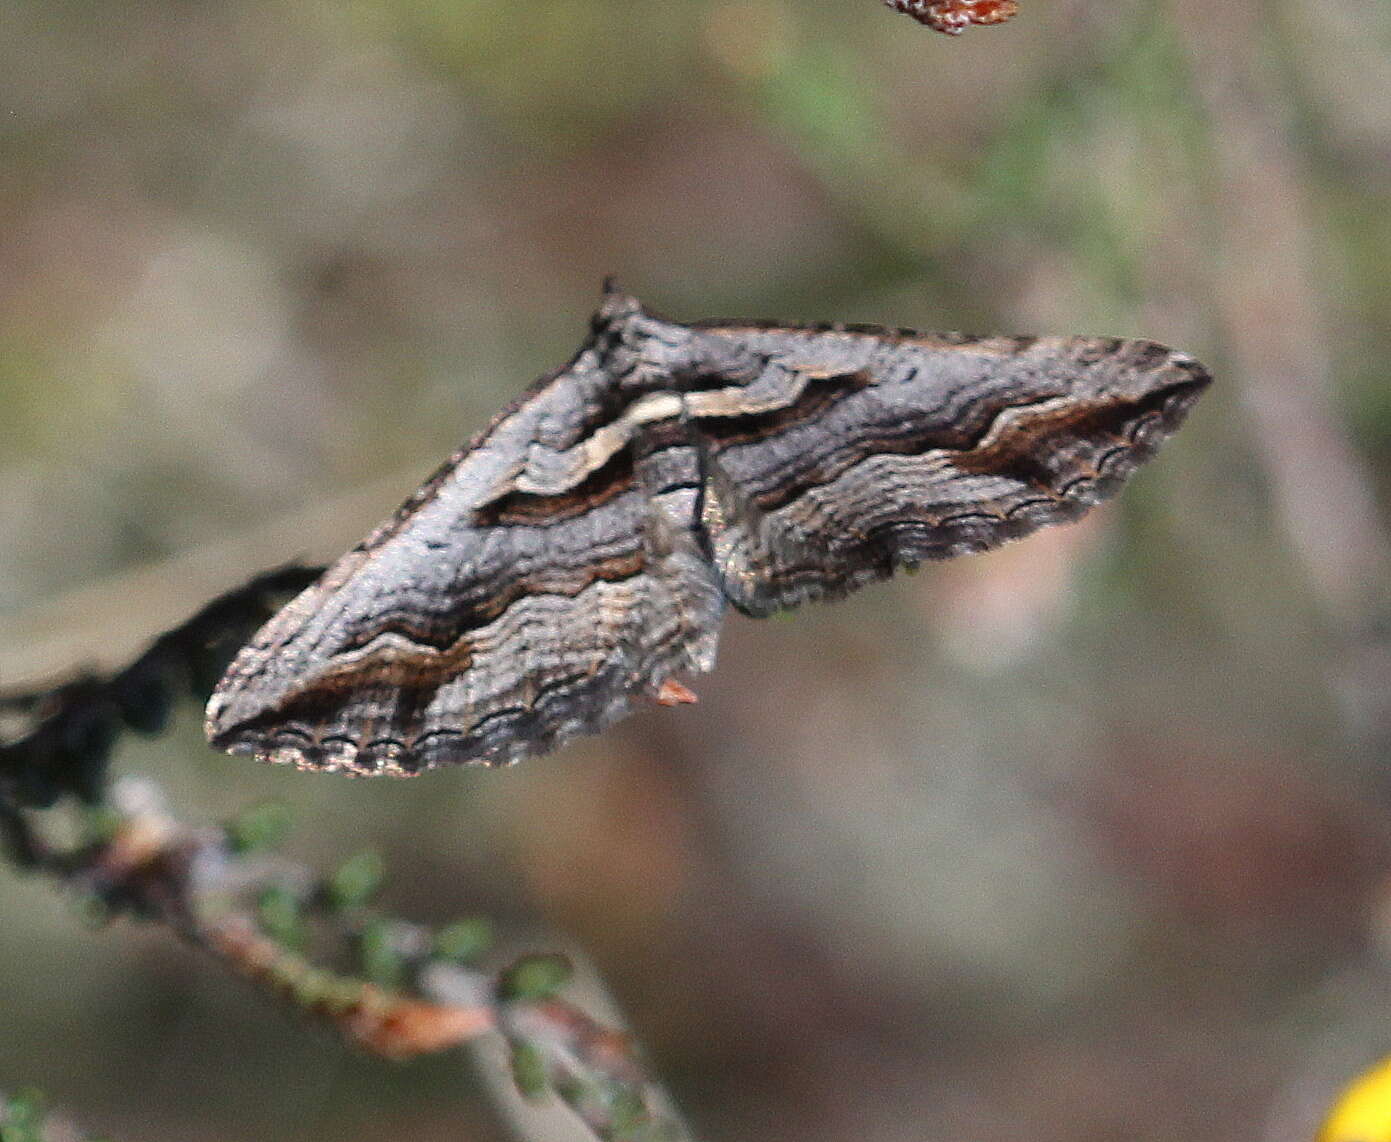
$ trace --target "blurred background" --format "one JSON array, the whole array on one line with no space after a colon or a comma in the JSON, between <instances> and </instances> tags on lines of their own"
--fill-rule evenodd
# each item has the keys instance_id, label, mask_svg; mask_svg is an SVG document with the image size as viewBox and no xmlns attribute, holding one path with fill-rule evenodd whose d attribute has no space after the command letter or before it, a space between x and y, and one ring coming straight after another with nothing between
<instances>
[{"instance_id":1,"label":"blurred background","mask_svg":"<svg viewBox=\"0 0 1391 1142\"><path fill-rule=\"evenodd\" d=\"M644 712L605 735L504 772L453 771L398 784L283 773L208 751L191 708L173 737L126 746L119 768L157 777L186 818L216 820L267 796L295 807L294 851L325 866L368 843L389 856L388 906L427 922L486 912L518 947L582 950L703 1138L792 1142L1301 1140L1340 1084L1391 1047L1391 637L1386 532L1391 489L1391 9L1376 0L1026 0L1013 23L948 40L869 0L365 0L6 1L0 17L0 684L120 659L212 596L268 565L332 556L363 535L504 401L574 350L606 273L670 316L866 321L928 329L1144 336L1192 351L1219 379L1183 431L1117 502L1076 525L774 622L731 619L699 706ZM498 1049L395 1067L358 1057L154 931L127 924L91 932L53 887L0 870L0 1088L36 1083L91 1128L127 1140L573 1137L563 1115L537 1128L480 1093L502 1066Z\"/></svg>"}]
</instances>

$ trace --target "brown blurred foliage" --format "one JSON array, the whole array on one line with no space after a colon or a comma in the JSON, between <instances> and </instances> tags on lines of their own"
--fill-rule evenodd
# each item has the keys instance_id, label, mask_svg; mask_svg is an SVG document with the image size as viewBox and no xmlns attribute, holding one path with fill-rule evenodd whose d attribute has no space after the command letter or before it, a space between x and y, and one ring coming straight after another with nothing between
<instances>
[{"instance_id":1,"label":"brown blurred foliage","mask_svg":"<svg viewBox=\"0 0 1391 1142\"><path fill-rule=\"evenodd\" d=\"M592 959L702 1136L766 1141L1303 1139L1338 1085L1391 1045L1387 508L1391 479L1391 13L1379 3L1034 0L1006 26L947 40L867 0L701 0L653 6L602 0L376 0L95 3L9 0L0 24L0 683L86 657L114 657L264 565L330 555L365 532L504 400L571 352L606 272L672 315L860 320L922 328L1141 335L1185 348L1213 367L1219 382L1166 453L1094 520L773 623L732 622L698 705L653 710L598 739L502 773L464 771L393 785L281 773L206 751L191 713L178 738L128 748L123 766L153 773L185 807L210 819L267 794L295 805L304 856L328 861L370 840L390 855L393 904L425 920L488 911L530 948L566 941ZM5 873L0 972L0 1087L37 1083L102 1131L132 1140L565 1137L563 1120L500 1122L467 1087L503 1081L495 1054L467 1076L442 1059L389 1068L358 1058L138 928L93 935L41 885Z\"/></svg>"}]
</instances>

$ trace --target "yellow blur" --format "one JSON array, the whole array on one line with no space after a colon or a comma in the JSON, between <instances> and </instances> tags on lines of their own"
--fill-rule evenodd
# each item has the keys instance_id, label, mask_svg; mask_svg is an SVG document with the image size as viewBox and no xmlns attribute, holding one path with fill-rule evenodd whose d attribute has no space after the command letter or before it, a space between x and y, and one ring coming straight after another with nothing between
<instances>
[{"instance_id":1,"label":"yellow blur","mask_svg":"<svg viewBox=\"0 0 1391 1142\"><path fill-rule=\"evenodd\" d=\"M1318 1137L1317 1142L1391 1142L1391 1057L1380 1062L1349 1085L1335 1104Z\"/></svg>"}]
</instances>

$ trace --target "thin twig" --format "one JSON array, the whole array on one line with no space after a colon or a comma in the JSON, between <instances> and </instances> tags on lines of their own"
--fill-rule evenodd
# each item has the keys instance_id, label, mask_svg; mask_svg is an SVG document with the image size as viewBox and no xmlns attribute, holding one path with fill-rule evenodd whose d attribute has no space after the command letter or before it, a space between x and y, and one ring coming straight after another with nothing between
<instances>
[{"instance_id":1,"label":"thin twig","mask_svg":"<svg viewBox=\"0 0 1391 1142\"><path fill-rule=\"evenodd\" d=\"M107 768L113 744L126 729L159 733L180 693L204 698L231 654L284 598L312 580L318 569L285 567L215 600L187 622L157 639L133 663L109 676L85 675L38 691L0 695L0 712L14 725L0 748L0 840L12 864L68 884L109 916L126 915L163 925L228 969L326 1024L354 1046L381 1057L399 1059L457 1047L490 1032L500 1032L512 1050L519 1088L530 1097L554 1092L599 1138L616 1142L674 1141L686 1137L657 1086L642 1072L632 1042L554 995L569 976L568 962L557 956L525 957L498 973L486 972L474 962L486 947L477 925L454 925L438 931L380 912L370 902L382 873L380 858L361 853L328 876L275 852L276 814L256 809L225 826L192 825L177 818L154 783L132 777L108 783ZM79 841L60 842L49 820L58 813L76 818Z\"/></svg>"}]
</instances>

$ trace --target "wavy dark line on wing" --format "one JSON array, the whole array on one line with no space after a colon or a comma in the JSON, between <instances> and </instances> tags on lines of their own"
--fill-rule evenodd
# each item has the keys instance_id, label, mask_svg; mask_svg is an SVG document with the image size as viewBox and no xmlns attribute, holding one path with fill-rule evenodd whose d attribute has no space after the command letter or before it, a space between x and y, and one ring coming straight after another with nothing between
<instances>
[{"instance_id":1,"label":"wavy dark line on wing","mask_svg":"<svg viewBox=\"0 0 1391 1142\"><path fill-rule=\"evenodd\" d=\"M591 565L571 583L560 577L542 575L513 581L482 605L474 603L438 613L438 631L428 630L396 615L356 636L337 653L346 654L362 651L384 635L398 635L425 650L441 653L450 652L469 634L497 620L520 599L543 595L573 599L597 582L618 583L634 578L647 570L644 551L637 547L630 555L617 557Z\"/></svg>"}]
</instances>

